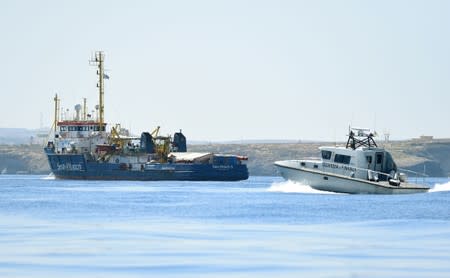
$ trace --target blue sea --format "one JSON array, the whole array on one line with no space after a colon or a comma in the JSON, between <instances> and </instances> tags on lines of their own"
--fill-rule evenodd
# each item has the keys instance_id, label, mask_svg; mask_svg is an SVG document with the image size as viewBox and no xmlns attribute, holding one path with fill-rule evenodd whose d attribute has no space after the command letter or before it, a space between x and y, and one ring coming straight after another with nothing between
<instances>
[{"instance_id":1,"label":"blue sea","mask_svg":"<svg viewBox=\"0 0 450 278\"><path fill-rule=\"evenodd\" d=\"M279 177L251 177L248 181L234 182L179 182L87 181L65 181L43 176L0 175L0 277L253 277L450 277L450 179L425 179L426 183L434 187L432 192L409 195L350 195L319 192L306 186L284 181Z\"/></svg>"}]
</instances>

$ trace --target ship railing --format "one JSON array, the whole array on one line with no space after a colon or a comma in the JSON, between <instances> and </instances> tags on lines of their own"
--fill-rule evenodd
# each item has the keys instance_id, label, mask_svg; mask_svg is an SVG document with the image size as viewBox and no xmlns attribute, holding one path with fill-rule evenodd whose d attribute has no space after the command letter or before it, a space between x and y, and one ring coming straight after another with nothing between
<instances>
[{"instance_id":1,"label":"ship railing","mask_svg":"<svg viewBox=\"0 0 450 278\"><path fill-rule=\"evenodd\" d=\"M419 183L419 181L420 179L422 183L425 184L425 178L430 177L427 174L414 171L402 168L398 168L399 171L404 172L410 173L414 175L413 177L407 177L410 178L412 180L414 180L414 183Z\"/></svg>"},{"instance_id":2,"label":"ship railing","mask_svg":"<svg viewBox=\"0 0 450 278\"><path fill-rule=\"evenodd\" d=\"M408 182L419 184L425 184L425 180L428 175L410 170L406 169L398 168L396 173L386 173L365 168L361 168L348 165L344 165L348 167L339 168L345 170L342 172L344 176L361 178L373 181L386 181L393 180L399 182ZM313 159L309 158L308 160L304 159L297 161L302 162L301 167L312 167L312 165L308 165L303 162L317 162L317 158ZM405 172L414 174L414 176L403 176Z\"/></svg>"},{"instance_id":3,"label":"ship railing","mask_svg":"<svg viewBox=\"0 0 450 278\"><path fill-rule=\"evenodd\" d=\"M309 157L305 157L302 159L300 160L313 160L314 161L321 160L321 158L317 156L311 156Z\"/></svg>"},{"instance_id":4,"label":"ship railing","mask_svg":"<svg viewBox=\"0 0 450 278\"><path fill-rule=\"evenodd\" d=\"M373 181L388 181L393 178L391 175L391 174L378 171L370 169L364 168L355 167L351 166L357 170L358 171L365 173L365 176L368 180Z\"/></svg>"},{"instance_id":5,"label":"ship railing","mask_svg":"<svg viewBox=\"0 0 450 278\"><path fill-rule=\"evenodd\" d=\"M422 184L425 184L425 178L429 176L427 174L421 173L405 169L402 169L398 168L398 170L395 174L395 176L392 176L392 174L373 170L365 168L362 168L351 166L351 170L350 168L345 170L346 175L350 177L355 177L359 171L359 173L364 173L364 175L368 180L377 181L384 180L388 181L391 179L397 179L401 180L400 174L401 173L406 172L411 173L415 175L413 178L409 177L408 178L411 182L418 183L419 183L419 179L421 179ZM380 178L383 177L385 178Z\"/></svg>"},{"instance_id":6,"label":"ship railing","mask_svg":"<svg viewBox=\"0 0 450 278\"><path fill-rule=\"evenodd\" d=\"M429 175L427 175L427 174L414 171L402 168L398 168L399 171L411 173L417 176L424 177L429 177Z\"/></svg>"},{"instance_id":7,"label":"ship railing","mask_svg":"<svg viewBox=\"0 0 450 278\"><path fill-rule=\"evenodd\" d=\"M323 160L319 157L305 157L301 159L299 159L296 161L303 162L320 162Z\"/></svg>"}]
</instances>

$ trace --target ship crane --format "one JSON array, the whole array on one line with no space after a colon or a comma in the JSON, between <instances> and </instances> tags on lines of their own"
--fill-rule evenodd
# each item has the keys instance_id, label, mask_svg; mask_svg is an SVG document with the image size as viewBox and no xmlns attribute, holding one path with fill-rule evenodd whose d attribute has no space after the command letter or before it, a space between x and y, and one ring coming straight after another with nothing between
<instances>
[{"instance_id":1,"label":"ship crane","mask_svg":"<svg viewBox=\"0 0 450 278\"><path fill-rule=\"evenodd\" d=\"M160 127L161 126L156 126L158 127L154 129L151 133L152 137L157 137L159 133Z\"/></svg>"},{"instance_id":2,"label":"ship crane","mask_svg":"<svg viewBox=\"0 0 450 278\"><path fill-rule=\"evenodd\" d=\"M171 137L169 136L159 136L160 126L157 126L151 133L151 134L155 148L155 152L161 162L166 162L169 154L171 150L170 151L171 141Z\"/></svg>"},{"instance_id":3,"label":"ship crane","mask_svg":"<svg viewBox=\"0 0 450 278\"><path fill-rule=\"evenodd\" d=\"M123 149L124 144L124 140L121 137L119 133L120 127L121 129L120 124L116 124L116 126L111 128L110 139L111 143L115 145L116 145L117 148L122 149Z\"/></svg>"}]
</instances>

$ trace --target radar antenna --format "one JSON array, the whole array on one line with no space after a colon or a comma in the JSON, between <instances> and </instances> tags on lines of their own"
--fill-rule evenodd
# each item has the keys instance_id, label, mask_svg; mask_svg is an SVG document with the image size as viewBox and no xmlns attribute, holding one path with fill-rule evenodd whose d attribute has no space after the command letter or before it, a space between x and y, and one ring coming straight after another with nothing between
<instances>
[{"instance_id":1,"label":"radar antenna","mask_svg":"<svg viewBox=\"0 0 450 278\"><path fill-rule=\"evenodd\" d=\"M349 127L348 142L347 140L346 148L350 148L354 150L360 147L369 147L367 148L377 147L377 145L374 139L372 138L376 136L376 132L372 133L369 129L357 128L353 128Z\"/></svg>"}]
</instances>

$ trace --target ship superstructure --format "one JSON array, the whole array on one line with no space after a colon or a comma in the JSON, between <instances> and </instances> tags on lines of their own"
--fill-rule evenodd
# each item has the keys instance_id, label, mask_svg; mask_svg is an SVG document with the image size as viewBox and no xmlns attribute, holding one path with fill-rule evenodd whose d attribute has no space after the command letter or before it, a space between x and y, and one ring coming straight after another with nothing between
<instances>
[{"instance_id":1,"label":"ship superstructure","mask_svg":"<svg viewBox=\"0 0 450 278\"><path fill-rule=\"evenodd\" d=\"M161 135L159 126L151 132L142 132L140 136L131 136L129 132L118 124L107 131L107 125L104 120L104 78L109 78L104 71L104 52L96 52L90 62L97 67L99 98L99 103L96 107L95 113L88 113L86 99L83 100L83 105L79 104L75 105L75 114L70 118L67 113L59 118L60 106L60 99L55 94L55 118L53 126L54 139L49 141L45 149L52 171L57 178L76 179L151 180L207 180L230 181L248 179L248 169L244 162L248 158L244 156L216 154L208 152L200 153L187 152L186 136L180 131L174 133L173 137Z\"/></svg>"}]
</instances>

